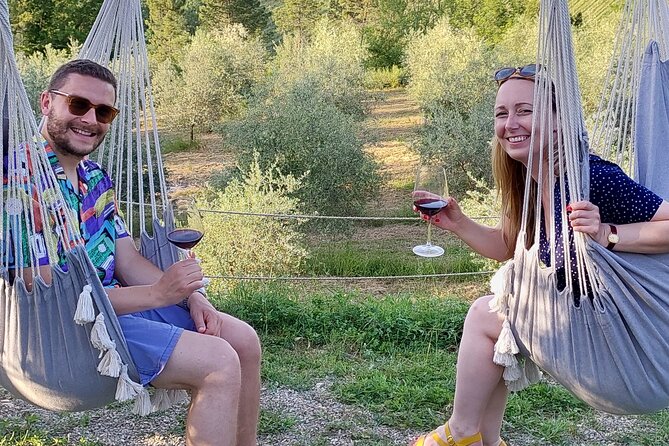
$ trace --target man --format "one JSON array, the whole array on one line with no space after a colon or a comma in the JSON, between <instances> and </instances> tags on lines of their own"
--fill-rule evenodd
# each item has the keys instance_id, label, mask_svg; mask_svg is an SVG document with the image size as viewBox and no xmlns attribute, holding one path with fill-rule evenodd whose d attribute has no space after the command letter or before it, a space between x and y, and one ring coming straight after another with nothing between
<instances>
[{"instance_id":1,"label":"man","mask_svg":"<svg viewBox=\"0 0 669 446\"><path fill-rule=\"evenodd\" d=\"M66 200L79 216L80 229L89 252L105 252L104 261L95 264L123 330L131 354L140 374L142 384L167 389L188 389L191 393L186 429L186 444L191 445L255 445L259 407L261 350L257 334L249 325L229 315L217 311L199 290L204 284L202 271L195 258L179 261L163 272L139 254L120 217L112 194L106 192L113 189L111 181L101 167L87 158L102 142L115 116L116 80L109 70L89 60L76 60L61 66L54 74L47 90L40 97L41 110L46 119L42 134L47 142L46 151ZM111 252L106 252L100 241L101 237L111 237ZM178 304L187 299L186 309ZM96 218L89 218L91 212L96 213Z\"/></svg>"}]
</instances>

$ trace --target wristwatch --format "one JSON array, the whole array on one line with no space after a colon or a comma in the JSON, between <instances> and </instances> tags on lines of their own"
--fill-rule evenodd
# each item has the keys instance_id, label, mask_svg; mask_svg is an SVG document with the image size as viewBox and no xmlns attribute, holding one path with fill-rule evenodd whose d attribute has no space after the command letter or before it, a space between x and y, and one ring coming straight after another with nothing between
<instances>
[{"instance_id":1,"label":"wristwatch","mask_svg":"<svg viewBox=\"0 0 669 446\"><path fill-rule=\"evenodd\" d=\"M610 232L607 238L608 242L608 244L606 248L609 250L613 250L614 246L619 242L619 237L617 233L617 229L616 226L609 224L610 228Z\"/></svg>"}]
</instances>

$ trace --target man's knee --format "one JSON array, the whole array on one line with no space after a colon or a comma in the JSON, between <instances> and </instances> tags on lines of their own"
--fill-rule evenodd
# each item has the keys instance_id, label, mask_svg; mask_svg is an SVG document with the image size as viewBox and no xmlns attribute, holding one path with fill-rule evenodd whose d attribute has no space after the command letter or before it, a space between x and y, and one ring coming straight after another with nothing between
<instances>
[{"instance_id":1,"label":"man's knee","mask_svg":"<svg viewBox=\"0 0 669 446\"><path fill-rule=\"evenodd\" d=\"M260 364L261 360L262 350L260 340L255 330L249 325L245 323L242 323L239 328L236 341L233 347L236 351L239 357L240 361L243 365L256 364Z\"/></svg>"},{"instance_id":2,"label":"man's knee","mask_svg":"<svg viewBox=\"0 0 669 446\"><path fill-rule=\"evenodd\" d=\"M202 365L205 376L204 381L209 384L220 384L238 386L241 381L241 370L240 359L237 352L229 343L222 339L218 338L214 338L209 340L211 344L207 357Z\"/></svg>"}]
</instances>

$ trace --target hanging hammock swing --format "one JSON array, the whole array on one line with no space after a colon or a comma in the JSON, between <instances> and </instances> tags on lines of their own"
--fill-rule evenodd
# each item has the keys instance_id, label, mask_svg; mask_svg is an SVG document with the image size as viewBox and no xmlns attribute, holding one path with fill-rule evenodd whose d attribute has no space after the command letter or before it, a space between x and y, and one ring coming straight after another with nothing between
<instances>
[{"instance_id":1,"label":"hanging hammock swing","mask_svg":"<svg viewBox=\"0 0 669 446\"><path fill-rule=\"evenodd\" d=\"M528 181L525 188L523 219L513 258L500 269L490 284L495 294L491 307L507 316L495 350L494 362L505 366L504 377L510 390L518 390L539 379L538 366L592 407L616 414L644 413L669 408L669 254L640 254L610 251L581 233L574 232L571 239L566 225L562 225L561 235L551 226L546 231L551 244L551 266L559 254L563 254L566 285L558 290L556 268L543 266L539 259L541 198L531 199L531 187L542 190L542 181L548 181L549 190L560 191L548 215L559 215L565 222L567 201L589 200L589 145L583 117L570 32L570 19L566 0L541 1L539 44L537 62L542 67L535 81L535 104L549 104L556 97L556 121L546 113L535 113L534 119L540 131L533 139L558 132L553 141L560 150L530 156L529 164L556 166L557 175L540 176L534 186ZM669 3L665 0L628 0L616 45L617 57L612 64L608 81L611 91L603 98L593 145L598 153L607 154L633 173L637 180L665 198L669 198L669 180L667 176L669 137L669 63L660 59L669 51ZM526 247L527 231L534 231L533 245ZM573 280L569 272L575 261L579 280Z\"/></svg>"},{"instance_id":2,"label":"hanging hammock swing","mask_svg":"<svg viewBox=\"0 0 669 446\"><path fill-rule=\"evenodd\" d=\"M136 399L134 412L144 414L167 407L184 396L183 391L157 390L150 400L148 391L137 382L139 378L113 309L88 255L80 231L66 228L78 228L78 218L67 206L43 147L44 142L33 115L14 59L7 0L0 0L0 99L3 126L0 132L6 162L0 169L5 182L0 210L2 216L0 282L0 384L14 395L46 409L60 411L79 411L103 406L111 402ZM125 197L125 212L131 233L140 235L143 254L161 268L168 266L176 259L176 252L166 240L163 221L171 222L165 200L167 194L156 129L139 0L105 0L80 56L93 59L110 67L118 79L118 95L121 112L100 154L117 186L117 195ZM28 292L22 276L8 267L13 264L24 265L34 279L32 290ZM38 260L47 255L52 283L46 284ZM58 245L66 251L66 268L58 264ZM29 247L23 249L21 239L30 240ZM146 221L153 230L148 234Z\"/></svg>"}]
</instances>

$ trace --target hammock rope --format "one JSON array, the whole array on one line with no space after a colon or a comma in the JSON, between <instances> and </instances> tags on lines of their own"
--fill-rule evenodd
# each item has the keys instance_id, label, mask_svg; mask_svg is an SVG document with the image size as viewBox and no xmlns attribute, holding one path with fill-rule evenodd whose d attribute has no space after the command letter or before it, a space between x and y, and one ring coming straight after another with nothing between
<instances>
[{"instance_id":1,"label":"hammock rope","mask_svg":"<svg viewBox=\"0 0 669 446\"><path fill-rule=\"evenodd\" d=\"M159 390L151 397L145 388L137 382L138 376L114 310L89 258L79 228L79 216L67 205L43 146L45 142L35 121L14 58L7 0L0 0L0 99L0 113L9 128L0 130L7 167L0 166L0 172L7 181L0 204L2 257L0 265L0 341L0 384L16 396L49 410L74 411L103 406L115 400L122 401L135 399L134 412L144 415L182 399L183 392ZM139 1L106 1L96 21L96 32L88 36L86 48L100 48L100 61L120 69L119 96L123 114L109 140L106 161L119 168L112 174L126 181L124 192L133 197L132 168L139 179L138 198L144 202L143 174L152 177L154 167L159 169L159 193L153 184L149 185L152 216L160 209L155 197L165 198L166 194L155 121L148 83L148 68ZM151 239L142 235L142 241L164 242L168 246L166 254L155 248L159 263L171 261L175 250L170 248L164 237ZM153 141L148 133L144 134L144 145L140 144L140 138L133 139L134 130L148 129L149 117L153 122ZM157 149L158 162L142 160L152 143ZM137 224L140 230L146 229L146 215L142 206ZM35 278L30 292L23 283L29 272ZM50 271L51 284L41 279L42 269ZM60 265L59 246L64 252L65 272ZM46 257L49 265L40 265ZM119 38L109 40L110 33Z\"/></svg>"},{"instance_id":2,"label":"hammock rope","mask_svg":"<svg viewBox=\"0 0 669 446\"><path fill-rule=\"evenodd\" d=\"M669 346L665 334L669 327L669 254L641 254L609 251L580 232L569 233L566 201L589 200L590 183L589 144L584 122L572 43L570 18L566 0L541 1L537 62L540 66L535 82L533 125L532 148L536 139L553 150L540 150L536 158L530 150L528 170L540 172L534 185L529 174L525 188L522 224L513 259L505 264L490 281L495 296L490 307L507 317L494 351L494 361L505 367L503 376L510 390L519 390L539 379L538 365L583 401L598 409L617 414L645 413L669 407ZM662 196L661 189L669 185L662 156L669 142L666 135L669 122L669 65L659 59L669 35L669 3L665 0L627 0L616 46L619 52L611 64L605 88L613 88L601 101L596 128L596 146L638 173L640 182ZM550 242L551 267L544 267L539 260L539 242L542 207L541 193L545 189L551 198L546 205L547 237ZM565 289L558 290L558 267L555 261L560 250L564 260ZM556 215L562 219L561 246L556 246L555 225L551 218ZM526 247L525 232L533 217L534 238L532 246ZM577 278L572 280L571 266L576 261ZM557 185L560 199L557 204L553 196Z\"/></svg>"}]
</instances>

